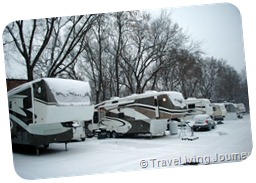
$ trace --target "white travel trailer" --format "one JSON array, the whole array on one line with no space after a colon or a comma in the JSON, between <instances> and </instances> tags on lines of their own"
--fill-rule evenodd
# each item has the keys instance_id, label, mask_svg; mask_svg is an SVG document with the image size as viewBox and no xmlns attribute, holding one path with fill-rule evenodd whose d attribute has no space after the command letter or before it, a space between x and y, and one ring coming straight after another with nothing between
<instances>
[{"instance_id":1,"label":"white travel trailer","mask_svg":"<svg viewBox=\"0 0 256 183\"><path fill-rule=\"evenodd\" d=\"M94 122L88 127L91 131L99 129L106 129L108 137L115 137L119 135L128 135L149 134L152 136L156 136L162 134L164 134L168 127L172 127L175 125L168 125L172 124L173 120L177 121L181 121L184 116L187 115L187 111L185 102L183 97L181 93L172 91L164 92L149 91L142 94L133 94L133 95L121 98L116 97L98 104L95 108Z\"/></svg>"},{"instance_id":2,"label":"white travel trailer","mask_svg":"<svg viewBox=\"0 0 256 183\"><path fill-rule=\"evenodd\" d=\"M246 111L245 107L243 103L238 103L234 105L237 107L237 117L239 118L243 118L243 116L246 112Z\"/></svg>"},{"instance_id":3,"label":"white travel trailer","mask_svg":"<svg viewBox=\"0 0 256 183\"><path fill-rule=\"evenodd\" d=\"M203 98L188 98L185 100L188 110L192 112L190 113L195 115L198 114L207 114L211 116L213 115L213 107L209 99ZM193 116L192 114L191 116Z\"/></svg>"},{"instance_id":4,"label":"white travel trailer","mask_svg":"<svg viewBox=\"0 0 256 183\"><path fill-rule=\"evenodd\" d=\"M227 115L226 115L225 119L230 120L234 120L238 118L237 112L237 108L235 104L233 103L225 102L224 104L227 111Z\"/></svg>"},{"instance_id":5,"label":"white travel trailer","mask_svg":"<svg viewBox=\"0 0 256 183\"><path fill-rule=\"evenodd\" d=\"M8 92L9 108L9 112L11 127L12 144L23 144L37 147L42 146L48 147L50 143L58 142L62 142L66 143L72 140L73 136L74 128L79 128L78 123L82 124L86 121L92 120L94 107L91 105L90 94L90 87L88 82L74 80L54 78L42 78L21 85L13 89ZM85 131L83 136L80 138L85 138Z\"/></svg>"},{"instance_id":6,"label":"white travel trailer","mask_svg":"<svg viewBox=\"0 0 256 183\"><path fill-rule=\"evenodd\" d=\"M214 120L219 121L223 121L226 115L227 115L227 111L224 104L222 103L215 103L211 104L213 105L213 115L212 115Z\"/></svg>"}]
</instances>

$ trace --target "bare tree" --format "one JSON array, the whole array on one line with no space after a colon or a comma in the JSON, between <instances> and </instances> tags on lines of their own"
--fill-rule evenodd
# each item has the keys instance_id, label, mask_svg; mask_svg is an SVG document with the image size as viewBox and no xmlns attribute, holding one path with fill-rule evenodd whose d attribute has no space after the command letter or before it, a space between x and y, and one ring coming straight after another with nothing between
<instances>
[{"instance_id":1,"label":"bare tree","mask_svg":"<svg viewBox=\"0 0 256 183\"><path fill-rule=\"evenodd\" d=\"M228 65L222 65L218 72L218 80L216 80L216 86L215 90L217 93L215 94L219 97L218 98L226 99L224 100L232 102L235 101L238 97L239 99L240 91L239 93L240 89L241 77L233 67Z\"/></svg>"},{"instance_id":2,"label":"bare tree","mask_svg":"<svg viewBox=\"0 0 256 183\"><path fill-rule=\"evenodd\" d=\"M84 46L84 51L82 55L83 56L83 60L79 62L80 70L80 72L84 72L86 73L86 77L89 78L92 84L92 87L95 92L95 97L96 103L106 99L106 95L107 85L108 78L106 76L108 65L107 67L109 60L106 59L108 59L108 55L107 50L109 40L108 39L109 30L108 19L107 15L103 14L99 14L93 25L91 29L86 36L84 41L83 48Z\"/></svg>"},{"instance_id":3,"label":"bare tree","mask_svg":"<svg viewBox=\"0 0 256 183\"><path fill-rule=\"evenodd\" d=\"M27 71L27 76L28 80L33 80L35 74L39 77L45 76L50 77L55 77L66 72L68 76L69 69L74 68L74 64L77 60L83 50L83 41L86 34L91 27L97 15L83 15L81 16L74 16L68 17L32 20L23 20L14 22L7 26L6 28L10 36L10 40L14 41L10 43L16 44L15 45L17 52L21 54L24 59Z\"/></svg>"},{"instance_id":4,"label":"bare tree","mask_svg":"<svg viewBox=\"0 0 256 183\"><path fill-rule=\"evenodd\" d=\"M119 12L113 13L110 15L112 20L112 32L110 32L109 36L111 37L112 43L109 48L109 52L112 56L115 64L114 69L115 67L115 75L114 79L115 87L115 96L120 96L120 89L123 85L120 82L120 78L126 73L122 73L123 71L121 67L120 69L120 65L122 65L122 59L123 61L122 54L124 53L127 46L128 40L130 39L129 37L131 30L131 25L135 22L137 21L137 17L138 11L130 11L126 12Z\"/></svg>"},{"instance_id":5,"label":"bare tree","mask_svg":"<svg viewBox=\"0 0 256 183\"><path fill-rule=\"evenodd\" d=\"M218 87L218 83L215 82L218 80L219 74L218 76L218 71L220 66L217 59L216 59L212 57L210 58L202 59L201 66L200 65L201 69L202 75L200 78L200 87L197 91L198 95L197 97L201 97L211 99L214 97L216 88Z\"/></svg>"},{"instance_id":6,"label":"bare tree","mask_svg":"<svg viewBox=\"0 0 256 183\"><path fill-rule=\"evenodd\" d=\"M13 22L6 26L6 30L10 35L5 34L5 39L10 41L4 45L4 48L7 49L8 44L15 44L15 53L16 57L21 56L25 62L25 64L27 71L27 80L34 80L33 72L36 65L39 61L49 42L54 28L54 24L57 18L47 18L45 19L41 19L37 20L37 19L25 21L22 20ZM5 52L9 52L10 50L5 50ZM22 62L22 59L19 61Z\"/></svg>"},{"instance_id":7,"label":"bare tree","mask_svg":"<svg viewBox=\"0 0 256 183\"><path fill-rule=\"evenodd\" d=\"M170 50L174 47L180 44L181 38L179 34L180 29L177 24L172 22L169 13L163 12L158 18L152 20L149 14L143 13L140 16L134 24L132 24L132 30L129 36L130 38L128 43L129 47L126 47L126 52L122 53L123 62L121 66L126 74L126 83L131 92L141 93L146 89L150 89L149 85L151 85L151 88L155 88L156 83L157 79L157 75L161 69L167 66L168 62L166 56Z\"/></svg>"},{"instance_id":8,"label":"bare tree","mask_svg":"<svg viewBox=\"0 0 256 183\"><path fill-rule=\"evenodd\" d=\"M47 76L50 77L55 77L63 72L69 72L69 70L73 68L84 48L83 42L87 33L91 28L97 18L97 15L82 15L80 16L74 16L68 17L58 18L52 40L52 44L49 47L48 61ZM43 63L47 63L44 60Z\"/></svg>"}]
</instances>

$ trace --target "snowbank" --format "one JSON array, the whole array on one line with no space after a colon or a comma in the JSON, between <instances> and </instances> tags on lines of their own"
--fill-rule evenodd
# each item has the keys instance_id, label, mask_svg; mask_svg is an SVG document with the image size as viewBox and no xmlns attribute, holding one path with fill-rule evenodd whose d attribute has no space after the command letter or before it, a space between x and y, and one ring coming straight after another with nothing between
<instances>
[{"instance_id":1,"label":"snowbank","mask_svg":"<svg viewBox=\"0 0 256 183\"><path fill-rule=\"evenodd\" d=\"M200 165L204 165L242 161L250 155L252 148L252 143L250 123L250 116L246 115L243 119L224 121L224 124L218 125L217 128L206 132L195 132L194 135L200 138L196 140L192 141L181 140L180 135L169 135L153 138L140 137L136 138L111 138L98 140L97 138L89 138L83 141L68 143L68 150L64 151L64 144L58 143L50 145L48 149L41 150L41 156L36 156L33 150L29 153L16 152L13 154L14 166L17 174L23 178L30 179L36 179L88 175L107 173L113 173L123 171L130 171L177 167L186 166L190 163L197 163ZM218 175L218 171L212 174L212 176ZM190 135L189 129L185 135Z\"/></svg>"}]
</instances>

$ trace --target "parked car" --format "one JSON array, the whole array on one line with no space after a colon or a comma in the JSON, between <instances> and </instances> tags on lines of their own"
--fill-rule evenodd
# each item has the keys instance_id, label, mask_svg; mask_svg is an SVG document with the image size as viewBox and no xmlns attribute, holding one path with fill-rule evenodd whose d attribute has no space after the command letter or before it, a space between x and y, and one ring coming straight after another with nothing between
<instances>
[{"instance_id":1,"label":"parked car","mask_svg":"<svg viewBox=\"0 0 256 183\"><path fill-rule=\"evenodd\" d=\"M210 115L206 114L198 114L200 115L195 115L193 119L194 121L194 123L192 127L193 131L202 130L210 130L216 128L216 123L212 118Z\"/></svg>"}]
</instances>

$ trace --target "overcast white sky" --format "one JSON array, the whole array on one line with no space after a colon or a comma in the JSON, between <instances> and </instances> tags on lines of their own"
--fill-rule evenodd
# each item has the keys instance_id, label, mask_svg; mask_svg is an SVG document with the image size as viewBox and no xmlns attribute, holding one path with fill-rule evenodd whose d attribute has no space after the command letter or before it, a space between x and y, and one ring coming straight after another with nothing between
<instances>
[{"instance_id":1,"label":"overcast white sky","mask_svg":"<svg viewBox=\"0 0 256 183\"><path fill-rule=\"evenodd\" d=\"M191 6L176 8L170 8L172 15L172 19L182 27L186 34L191 35L192 40L201 42L201 48L206 57L213 57L217 59L222 59L226 60L228 64L232 66L239 72L243 69L245 69L245 60L243 44L242 24L239 10L234 6L225 2L220 4L215 4ZM12 72L17 69L17 64L10 64L9 62L8 70L13 71L9 74L7 70L7 76L10 78L23 77L27 74L23 70L19 69L19 72ZM151 12L155 13L160 11L160 9L155 10Z\"/></svg>"},{"instance_id":2,"label":"overcast white sky","mask_svg":"<svg viewBox=\"0 0 256 183\"><path fill-rule=\"evenodd\" d=\"M245 59L244 52L243 35L241 15L238 8L228 3L217 3L219 4L199 5L175 8L170 8L172 15L172 19L182 27L184 32L189 35L190 35L192 40L201 42L201 47L204 52L206 57L213 57L217 59L222 59L226 60L228 64L232 66L239 72L243 69L245 69ZM157 13L159 9L153 10L153 14Z\"/></svg>"},{"instance_id":3,"label":"overcast white sky","mask_svg":"<svg viewBox=\"0 0 256 183\"><path fill-rule=\"evenodd\" d=\"M239 11L236 7L231 4L226 3L220 4L215 4L196 6L192 6L176 8L172 9L172 16L173 20L179 24L184 30L187 34L191 35L191 38L196 41L202 41L202 48L206 55L207 56L212 56L218 59L222 58L227 61L228 64L232 66L238 71L245 68L245 61L243 39L242 25L241 16Z\"/></svg>"}]
</instances>

